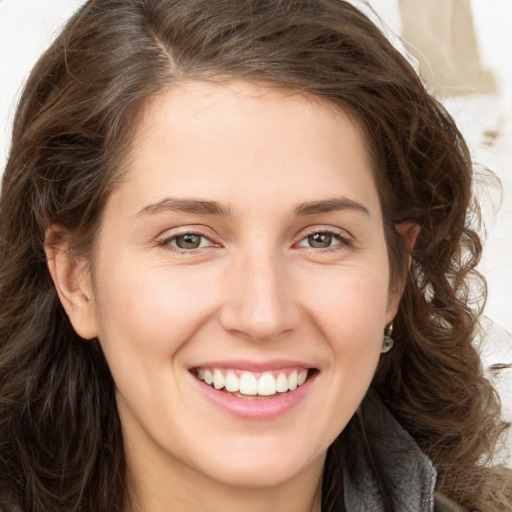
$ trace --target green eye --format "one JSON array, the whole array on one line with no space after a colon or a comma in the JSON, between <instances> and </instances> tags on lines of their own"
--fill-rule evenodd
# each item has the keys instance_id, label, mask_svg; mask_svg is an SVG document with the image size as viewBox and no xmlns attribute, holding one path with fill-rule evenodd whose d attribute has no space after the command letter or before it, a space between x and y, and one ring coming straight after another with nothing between
<instances>
[{"instance_id":1,"label":"green eye","mask_svg":"<svg viewBox=\"0 0 512 512\"><path fill-rule=\"evenodd\" d=\"M216 247L220 247L218 245L205 235L199 232L182 232L182 233L166 237L158 241L158 245L163 248L179 254L188 254L186 253L194 254L196 250Z\"/></svg>"},{"instance_id":2,"label":"green eye","mask_svg":"<svg viewBox=\"0 0 512 512\"><path fill-rule=\"evenodd\" d=\"M320 232L307 236L307 240L310 247L320 249L327 248L333 245L333 241L336 241L335 237L330 233L324 232Z\"/></svg>"},{"instance_id":3,"label":"green eye","mask_svg":"<svg viewBox=\"0 0 512 512\"><path fill-rule=\"evenodd\" d=\"M175 245L177 247L181 249L197 249L203 245L204 237L200 235L192 233L188 233L186 234L177 236L172 239L171 245Z\"/></svg>"},{"instance_id":4,"label":"green eye","mask_svg":"<svg viewBox=\"0 0 512 512\"><path fill-rule=\"evenodd\" d=\"M322 231L318 231L313 231L305 235L296 246L311 249L322 250L326 251L329 250L339 250L351 247L353 242L341 232L328 230Z\"/></svg>"}]
</instances>

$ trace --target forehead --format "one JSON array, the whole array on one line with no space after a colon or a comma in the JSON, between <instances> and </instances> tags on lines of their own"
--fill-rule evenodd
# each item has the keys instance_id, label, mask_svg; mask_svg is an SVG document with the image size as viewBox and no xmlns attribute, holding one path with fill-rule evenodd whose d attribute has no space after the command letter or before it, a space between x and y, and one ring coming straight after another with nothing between
<instances>
[{"instance_id":1,"label":"forehead","mask_svg":"<svg viewBox=\"0 0 512 512\"><path fill-rule=\"evenodd\" d=\"M232 79L223 82L213 82L194 80L180 81L161 91L150 99L143 111L142 119L135 133L134 148L141 144L147 136L155 136L159 127L172 128L172 133L180 131L180 136L186 136L188 132L202 129L206 124L216 123L219 131L225 123L240 135L247 134L249 130L254 130L253 135L265 135L255 130L257 121L270 128L278 122L287 130L281 134L298 137L297 122L301 121L308 124L311 133L320 126L325 130L330 130L335 138L341 125L348 125L366 148L366 138L357 121L349 112L332 101L306 91L270 84ZM267 135L272 135L268 129Z\"/></svg>"},{"instance_id":2,"label":"forehead","mask_svg":"<svg viewBox=\"0 0 512 512\"><path fill-rule=\"evenodd\" d=\"M173 191L192 196L221 195L220 200L227 202L236 197L266 195L270 191L296 191L296 202L333 196L330 190L344 181L373 199L375 188L365 139L358 126L349 115L328 101L301 91L239 81L219 83L189 81L180 83L159 93L147 106L133 141L127 178L132 184L132 189L139 197L153 200L164 190L158 190L158 186L167 187L166 194Z\"/></svg>"}]
</instances>

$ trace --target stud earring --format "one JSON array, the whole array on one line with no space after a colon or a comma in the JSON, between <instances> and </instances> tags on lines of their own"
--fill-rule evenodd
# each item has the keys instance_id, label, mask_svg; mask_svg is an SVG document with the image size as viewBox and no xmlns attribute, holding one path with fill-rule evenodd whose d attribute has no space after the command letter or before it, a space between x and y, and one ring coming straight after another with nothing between
<instances>
[{"instance_id":1,"label":"stud earring","mask_svg":"<svg viewBox=\"0 0 512 512\"><path fill-rule=\"evenodd\" d=\"M393 347L394 343L394 341L391 337L393 329L393 324L391 324L386 328L385 333L383 339L381 350L382 353L386 353L390 351Z\"/></svg>"}]
</instances>

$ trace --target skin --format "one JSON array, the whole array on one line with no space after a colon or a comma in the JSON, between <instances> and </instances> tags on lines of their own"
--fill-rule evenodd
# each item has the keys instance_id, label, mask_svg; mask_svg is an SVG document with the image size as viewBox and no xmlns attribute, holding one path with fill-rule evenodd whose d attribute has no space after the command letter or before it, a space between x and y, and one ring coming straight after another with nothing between
<instances>
[{"instance_id":1,"label":"skin","mask_svg":"<svg viewBox=\"0 0 512 512\"><path fill-rule=\"evenodd\" d=\"M47 233L49 267L63 304L76 331L86 339L98 336L114 376L132 487L142 511L320 511L320 486L326 450L355 412L369 386L379 361L383 332L397 312L401 289L391 285L381 209L364 139L351 118L321 100L299 92L234 81L222 84L187 82L163 92L151 101L136 135L126 177L109 198L96 248L94 267L87 273L88 262L68 258L63 230L55 225ZM318 372L303 400L280 417L262 421L235 417L210 402L199 389L189 368L202 362L235 359L263 362L281 358L305 361ZM169 208L169 199L211 201L223 206L224 215ZM192 232L201 235L199 248L179 250L177 236ZM313 233L327 233L328 248L312 244ZM297 213L297 206L311 201L322 205Z\"/></svg>"}]
</instances>

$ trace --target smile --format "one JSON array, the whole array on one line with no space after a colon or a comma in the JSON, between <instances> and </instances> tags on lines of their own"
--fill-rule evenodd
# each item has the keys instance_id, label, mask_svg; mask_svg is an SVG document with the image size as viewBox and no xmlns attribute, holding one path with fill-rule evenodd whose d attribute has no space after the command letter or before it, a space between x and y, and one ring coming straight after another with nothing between
<instances>
[{"instance_id":1,"label":"smile","mask_svg":"<svg viewBox=\"0 0 512 512\"><path fill-rule=\"evenodd\" d=\"M286 370L261 372L252 372L244 370L217 368L195 368L193 374L200 380L204 382L214 389L231 393L241 398L247 398L251 399L267 397L278 396L289 391L293 391L305 383L308 377L309 370L304 368L290 368Z\"/></svg>"}]
</instances>

